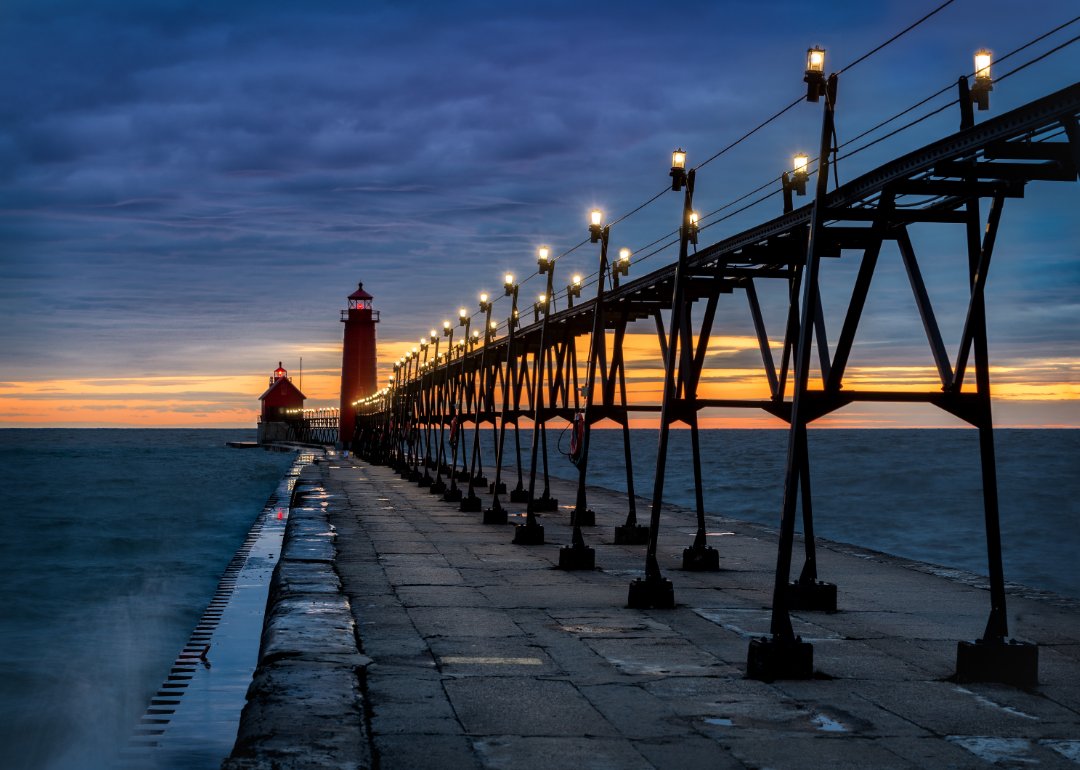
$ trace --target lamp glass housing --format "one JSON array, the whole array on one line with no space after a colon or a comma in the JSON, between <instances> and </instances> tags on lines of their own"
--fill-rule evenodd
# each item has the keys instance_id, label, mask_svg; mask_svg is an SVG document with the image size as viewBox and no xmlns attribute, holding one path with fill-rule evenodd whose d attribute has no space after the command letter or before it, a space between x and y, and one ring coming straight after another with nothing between
<instances>
[{"instance_id":1,"label":"lamp glass housing","mask_svg":"<svg viewBox=\"0 0 1080 770\"><path fill-rule=\"evenodd\" d=\"M579 275L575 275L572 280L575 286L579 286L581 282L581 278Z\"/></svg>"},{"instance_id":2,"label":"lamp glass housing","mask_svg":"<svg viewBox=\"0 0 1080 770\"><path fill-rule=\"evenodd\" d=\"M497 329L498 323L494 320L490 322L490 328L493 330Z\"/></svg>"},{"instance_id":3,"label":"lamp glass housing","mask_svg":"<svg viewBox=\"0 0 1080 770\"><path fill-rule=\"evenodd\" d=\"M622 248L619 253L620 260L626 261L630 258L630 253L629 249Z\"/></svg>"},{"instance_id":4,"label":"lamp glass housing","mask_svg":"<svg viewBox=\"0 0 1080 770\"><path fill-rule=\"evenodd\" d=\"M980 49L975 55L975 76L977 81L987 81L991 79L991 53L985 49Z\"/></svg>"},{"instance_id":5,"label":"lamp glass housing","mask_svg":"<svg viewBox=\"0 0 1080 770\"><path fill-rule=\"evenodd\" d=\"M808 158L806 155L800 153L793 157L794 170L796 174L807 172Z\"/></svg>"},{"instance_id":6,"label":"lamp glass housing","mask_svg":"<svg viewBox=\"0 0 1080 770\"><path fill-rule=\"evenodd\" d=\"M824 65L825 51L816 46L812 49L808 49L807 54L807 72L824 73Z\"/></svg>"},{"instance_id":7,"label":"lamp glass housing","mask_svg":"<svg viewBox=\"0 0 1080 770\"><path fill-rule=\"evenodd\" d=\"M444 321L443 326L444 329L449 329L451 325L449 321Z\"/></svg>"},{"instance_id":8,"label":"lamp glass housing","mask_svg":"<svg viewBox=\"0 0 1080 770\"><path fill-rule=\"evenodd\" d=\"M488 296L485 292L480 295L480 299L481 303L486 303L488 300Z\"/></svg>"},{"instance_id":9,"label":"lamp glass housing","mask_svg":"<svg viewBox=\"0 0 1080 770\"><path fill-rule=\"evenodd\" d=\"M541 247L538 251L539 258L542 260L547 260L549 255L549 249L545 247Z\"/></svg>"},{"instance_id":10,"label":"lamp glass housing","mask_svg":"<svg viewBox=\"0 0 1080 770\"><path fill-rule=\"evenodd\" d=\"M678 149L672 153L672 169L685 169L686 153L680 149Z\"/></svg>"},{"instance_id":11,"label":"lamp glass housing","mask_svg":"<svg viewBox=\"0 0 1080 770\"><path fill-rule=\"evenodd\" d=\"M432 337L436 337L437 335L437 331L434 329L432 329L430 333Z\"/></svg>"},{"instance_id":12,"label":"lamp glass housing","mask_svg":"<svg viewBox=\"0 0 1080 770\"><path fill-rule=\"evenodd\" d=\"M513 275L511 274L506 274L505 277L505 284L509 286L513 286Z\"/></svg>"},{"instance_id":13,"label":"lamp glass housing","mask_svg":"<svg viewBox=\"0 0 1080 770\"><path fill-rule=\"evenodd\" d=\"M593 210L591 213L591 224L594 226L599 226L602 221L602 212L599 210Z\"/></svg>"},{"instance_id":14,"label":"lamp glass housing","mask_svg":"<svg viewBox=\"0 0 1080 770\"><path fill-rule=\"evenodd\" d=\"M692 226L697 226L698 222L698 214L695 212L691 212L690 217L690 222Z\"/></svg>"}]
</instances>

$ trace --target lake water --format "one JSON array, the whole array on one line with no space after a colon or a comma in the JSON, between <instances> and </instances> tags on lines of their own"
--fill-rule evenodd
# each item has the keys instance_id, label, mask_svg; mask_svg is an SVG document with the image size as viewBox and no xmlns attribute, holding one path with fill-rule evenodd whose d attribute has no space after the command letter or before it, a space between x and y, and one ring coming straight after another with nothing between
<instances>
[{"instance_id":1,"label":"lake water","mask_svg":"<svg viewBox=\"0 0 1080 770\"><path fill-rule=\"evenodd\" d=\"M0 541L0 645L0 766L6 770L109 767L212 596L219 577L295 455L226 448L224 441L254 439L253 431L181 430L9 430L0 430L0 467L8 483L4 536ZM815 529L820 536L985 574L986 564L977 436L974 430L810 430ZM1080 597L1080 430L1001 430L996 432L1006 579ZM706 509L711 513L771 524L779 523L787 434L777 430L710 430L702 433ZM621 432L599 430L592 433L589 482L625 490ZM673 430L665 499L691 508L694 504L688 430ZM633 439L636 492L650 498L657 431L637 430ZM558 451L559 430L550 431L551 474L570 479L577 471ZM492 458L490 429L483 433L488 465ZM522 431L526 458L531 434ZM821 558L822 577L827 580L827 558Z\"/></svg>"},{"instance_id":2,"label":"lake water","mask_svg":"<svg viewBox=\"0 0 1080 770\"><path fill-rule=\"evenodd\" d=\"M987 563L978 432L964 429L812 429L808 433L816 536L987 575ZM1008 430L995 430L1000 515L1006 579L1080 598L1080 430ZM709 513L778 526L781 512L788 432L784 430L731 430L701 431L704 508ZM627 491L621 430L593 430L587 483ZM695 500L689 429L671 430L664 500L694 509ZM635 493L651 501L659 430L635 430L631 434ZM554 429L548 433L551 475L575 479L578 471L558 451L568 451L569 437ZM493 460L492 430L481 432L485 459ZM527 473L531 432L522 430L523 462ZM507 432L508 463L513 463L512 429ZM648 517L648 505L639 505L639 522ZM819 556L819 570L828 567Z\"/></svg>"},{"instance_id":3,"label":"lake water","mask_svg":"<svg viewBox=\"0 0 1080 770\"><path fill-rule=\"evenodd\" d=\"M212 597L223 571L295 455L224 447L225 440L254 440L254 431L180 430L7 430L0 430L0 468L7 483L4 535L0 540L0 649L0 764L6 770L110 767Z\"/></svg>"}]
</instances>

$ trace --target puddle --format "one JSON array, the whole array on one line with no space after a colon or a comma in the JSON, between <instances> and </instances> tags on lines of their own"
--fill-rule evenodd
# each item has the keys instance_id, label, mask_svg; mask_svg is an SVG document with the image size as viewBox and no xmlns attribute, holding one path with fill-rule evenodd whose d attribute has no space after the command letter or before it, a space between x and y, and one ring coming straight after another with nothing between
<instances>
[{"instance_id":1,"label":"puddle","mask_svg":"<svg viewBox=\"0 0 1080 770\"><path fill-rule=\"evenodd\" d=\"M1080 763L1080 741L1074 740L1039 740L1039 744L1055 751L1073 762Z\"/></svg>"},{"instance_id":2,"label":"puddle","mask_svg":"<svg viewBox=\"0 0 1080 770\"><path fill-rule=\"evenodd\" d=\"M1029 756L1031 745L1027 739L1021 738L1001 738L958 736L947 736L946 740L962 747L981 759L992 764L1015 763L1038 764L1038 760Z\"/></svg>"},{"instance_id":3,"label":"puddle","mask_svg":"<svg viewBox=\"0 0 1080 770\"><path fill-rule=\"evenodd\" d=\"M810 720L820 726L816 729L819 731L832 732L847 732L847 729L837 722L823 715L817 715Z\"/></svg>"}]
</instances>

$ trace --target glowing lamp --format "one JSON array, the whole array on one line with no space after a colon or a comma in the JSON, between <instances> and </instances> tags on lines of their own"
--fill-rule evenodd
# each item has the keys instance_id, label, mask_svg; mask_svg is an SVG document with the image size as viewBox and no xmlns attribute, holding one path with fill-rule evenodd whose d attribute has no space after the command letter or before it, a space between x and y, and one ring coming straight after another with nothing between
<instances>
[{"instance_id":1,"label":"glowing lamp","mask_svg":"<svg viewBox=\"0 0 1080 770\"><path fill-rule=\"evenodd\" d=\"M992 53L984 49L980 49L975 55L975 82L970 91L971 102L977 104L980 111L989 110L989 92L993 90L993 82L991 74Z\"/></svg>"},{"instance_id":2,"label":"glowing lamp","mask_svg":"<svg viewBox=\"0 0 1080 770\"><path fill-rule=\"evenodd\" d=\"M804 81L808 84L807 95L807 101L816 102L825 91L825 82L824 69L825 51L816 46L807 50L807 63Z\"/></svg>"},{"instance_id":3,"label":"glowing lamp","mask_svg":"<svg viewBox=\"0 0 1080 770\"><path fill-rule=\"evenodd\" d=\"M549 249L545 247L541 247L538 251L538 264L539 268L538 273L543 274L547 273L550 268L549 257Z\"/></svg>"},{"instance_id":4,"label":"glowing lamp","mask_svg":"<svg viewBox=\"0 0 1080 770\"><path fill-rule=\"evenodd\" d=\"M801 153L794 156L793 161L793 173L790 179L790 187L794 189L798 195L802 196L806 194L806 185L809 178L808 169L808 157Z\"/></svg>"},{"instance_id":5,"label":"glowing lamp","mask_svg":"<svg viewBox=\"0 0 1080 770\"><path fill-rule=\"evenodd\" d=\"M698 223L698 216L696 212L691 212L689 218L688 235L688 239L690 243L697 245L699 228Z\"/></svg>"},{"instance_id":6,"label":"glowing lamp","mask_svg":"<svg viewBox=\"0 0 1080 770\"><path fill-rule=\"evenodd\" d=\"M685 183L686 179L685 167L686 153L680 148L672 153L672 165L670 175L672 178L672 191L680 191Z\"/></svg>"},{"instance_id":7,"label":"glowing lamp","mask_svg":"<svg viewBox=\"0 0 1080 770\"><path fill-rule=\"evenodd\" d=\"M451 325L449 321L444 321L443 326L443 332L444 336L448 336L448 337L452 335L452 330Z\"/></svg>"},{"instance_id":8,"label":"glowing lamp","mask_svg":"<svg viewBox=\"0 0 1080 770\"><path fill-rule=\"evenodd\" d=\"M504 284L505 296L512 296L514 293L513 274L506 274Z\"/></svg>"},{"instance_id":9,"label":"glowing lamp","mask_svg":"<svg viewBox=\"0 0 1080 770\"><path fill-rule=\"evenodd\" d=\"M628 275L631 253L629 249L624 248L619 251L619 257L614 266L615 273L624 276Z\"/></svg>"},{"instance_id":10,"label":"glowing lamp","mask_svg":"<svg viewBox=\"0 0 1080 770\"><path fill-rule=\"evenodd\" d=\"M490 304L488 300L488 296L485 292L480 295L480 302L479 304L481 312L486 312L489 308Z\"/></svg>"},{"instance_id":11,"label":"glowing lamp","mask_svg":"<svg viewBox=\"0 0 1080 770\"><path fill-rule=\"evenodd\" d=\"M590 217L590 224L589 228L590 234L590 241L593 243L599 242L602 231L602 212L599 210L592 210Z\"/></svg>"},{"instance_id":12,"label":"glowing lamp","mask_svg":"<svg viewBox=\"0 0 1080 770\"><path fill-rule=\"evenodd\" d=\"M572 284L566 288L568 297L580 297L581 282L581 278L579 275L575 275L572 280Z\"/></svg>"}]
</instances>

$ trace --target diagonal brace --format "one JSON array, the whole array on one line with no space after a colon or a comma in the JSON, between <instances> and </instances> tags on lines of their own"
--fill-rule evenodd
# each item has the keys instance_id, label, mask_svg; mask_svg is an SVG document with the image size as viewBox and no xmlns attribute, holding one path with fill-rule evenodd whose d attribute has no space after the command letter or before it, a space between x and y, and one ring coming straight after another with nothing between
<instances>
[{"instance_id":1,"label":"diagonal brace","mask_svg":"<svg viewBox=\"0 0 1080 770\"><path fill-rule=\"evenodd\" d=\"M953 371L936 320L914 252L912 244L906 227L899 227L897 240L922 321L934 358L944 390L949 391L952 385Z\"/></svg>"}]
</instances>

